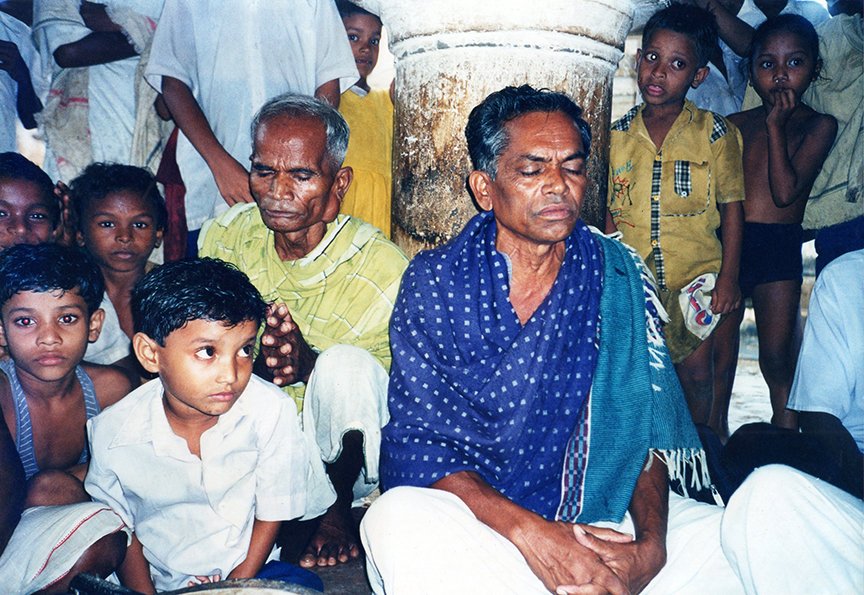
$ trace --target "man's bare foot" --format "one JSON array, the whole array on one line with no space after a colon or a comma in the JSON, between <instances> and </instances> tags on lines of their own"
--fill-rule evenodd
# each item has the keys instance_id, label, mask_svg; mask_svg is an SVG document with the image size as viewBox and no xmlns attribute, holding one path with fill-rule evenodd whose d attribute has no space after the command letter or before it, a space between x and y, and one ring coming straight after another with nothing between
<instances>
[{"instance_id":1,"label":"man's bare foot","mask_svg":"<svg viewBox=\"0 0 864 595\"><path fill-rule=\"evenodd\" d=\"M351 514L350 507L346 510L337 504L333 505L321 519L319 527L313 536L299 561L301 567L308 568L332 566L360 557L361 549L358 530Z\"/></svg>"}]
</instances>

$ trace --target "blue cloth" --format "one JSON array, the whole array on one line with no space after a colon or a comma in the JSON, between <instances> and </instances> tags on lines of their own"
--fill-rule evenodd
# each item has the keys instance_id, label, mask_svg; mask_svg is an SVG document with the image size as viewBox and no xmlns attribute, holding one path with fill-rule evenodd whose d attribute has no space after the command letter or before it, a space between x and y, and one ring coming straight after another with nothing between
<instances>
[{"instance_id":1,"label":"blue cloth","mask_svg":"<svg viewBox=\"0 0 864 595\"><path fill-rule=\"evenodd\" d=\"M393 360L389 390L390 423L382 430L381 477L384 489L400 485L425 486L458 471L476 471L491 486L521 506L549 518L554 517L561 500L560 485L566 445L579 417L581 407L590 390L596 357L602 259L598 242L582 222L566 241L564 263L551 291L523 327L509 301L510 288L507 258L495 249L496 224L490 212L473 217L461 234L446 246L417 255L406 270L391 320L391 344Z\"/></svg>"},{"instance_id":2,"label":"blue cloth","mask_svg":"<svg viewBox=\"0 0 864 595\"><path fill-rule=\"evenodd\" d=\"M495 221L491 214L480 214L450 245L417 255L406 272L391 322L393 357L389 397L391 420L383 432L381 472L384 489L402 485L426 486L458 471L473 471L510 500L549 519L586 522L622 519L647 456L652 450L669 465L669 475L680 479L685 465L702 461L702 481L707 480L703 455L659 327L659 300L649 273L637 255L621 243L594 235L580 222L566 241L565 260L549 294L523 328L510 304L508 262L495 248ZM689 476L698 484L700 473Z\"/></svg>"},{"instance_id":3,"label":"blue cloth","mask_svg":"<svg viewBox=\"0 0 864 595\"><path fill-rule=\"evenodd\" d=\"M255 578L279 581L289 584L297 585L324 592L324 585L322 580L318 575L311 571L289 563L276 560L271 560L264 565Z\"/></svg>"}]
</instances>

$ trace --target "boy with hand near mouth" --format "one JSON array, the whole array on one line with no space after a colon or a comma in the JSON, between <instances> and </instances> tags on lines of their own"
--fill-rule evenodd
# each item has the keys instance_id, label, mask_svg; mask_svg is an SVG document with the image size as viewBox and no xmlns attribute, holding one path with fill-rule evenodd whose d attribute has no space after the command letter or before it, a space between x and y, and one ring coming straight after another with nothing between
<instances>
[{"instance_id":1,"label":"boy with hand near mouth","mask_svg":"<svg viewBox=\"0 0 864 595\"><path fill-rule=\"evenodd\" d=\"M741 133L721 115L700 109L685 99L688 89L698 87L708 74L707 62L718 35L714 17L702 8L676 3L654 14L643 29L642 48L637 55L637 79L643 102L612 125L606 232L621 231L623 241L635 248L655 276L663 304L670 318L664 329L667 344L695 423L707 423L713 400L714 334L709 319L735 311L741 301L738 279L743 221L744 196ZM709 275L716 275L709 311L701 314L705 324L701 329L685 318L692 313L687 299L682 307L679 296L684 288L696 289Z\"/></svg>"},{"instance_id":2,"label":"boy with hand near mouth","mask_svg":"<svg viewBox=\"0 0 864 595\"><path fill-rule=\"evenodd\" d=\"M118 574L124 585L144 594L233 578L255 578L266 562L277 557L274 543L282 520L321 515L332 502L320 457L301 432L294 402L277 387L252 375L257 330L266 313L266 305L243 272L214 258L167 263L146 275L132 291L132 309L135 326L132 349L145 369L160 376L135 390L118 405L87 425L94 460L85 484L94 498L111 506L135 533ZM311 573L295 567L307 580Z\"/></svg>"}]
</instances>

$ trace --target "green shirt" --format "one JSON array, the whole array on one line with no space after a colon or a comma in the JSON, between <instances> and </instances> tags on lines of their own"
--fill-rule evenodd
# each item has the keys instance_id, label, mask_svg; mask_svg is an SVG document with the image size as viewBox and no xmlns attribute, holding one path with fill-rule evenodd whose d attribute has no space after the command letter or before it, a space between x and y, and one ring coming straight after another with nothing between
<instances>
[{"instance_id":1,"label":"green shirt","mask_svg":"<svg viewBox=\"0 0 864 595\"><path fill-rule=\"evenodd\" d=\"M267 302L284 302L307 342L318 352L340 343L364 348L388 370L390 365L389 322L402 275L408 262L404 254L376 228L360 220L341 214L329 225L321 242L305 257L295 260L282 260L276 252L273 231L265 227L256 204L249 203L236 205L217 218L206 222L202 228L199 243L200 255L215 257L234 264L247 275ZM284 388L301 410L305 384L298 383Z\"/></svg>"}]
</instances>

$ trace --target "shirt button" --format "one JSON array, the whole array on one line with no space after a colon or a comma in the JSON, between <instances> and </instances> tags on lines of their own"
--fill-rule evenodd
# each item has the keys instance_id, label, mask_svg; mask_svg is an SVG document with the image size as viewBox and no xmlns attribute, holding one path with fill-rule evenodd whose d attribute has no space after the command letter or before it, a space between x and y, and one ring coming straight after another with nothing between
<instances>
[{"instance_id":1,"label":"shirt button","mask_svg":"<svg viewBox=\"0 0 864 595\"><path fill-rule=\"evenodd\" d=\"M653 200L651 201L655 201L655 202L660 200L660 196L658 195L652 195L651 199Z\"/></svg>"},{"instance_id":2,"label":"shirt button","mask_svg":"<svg viewBox=\"0 0 864 595\"><path fill-rule=\"evenodd\" d=\"M658 246L658 242L655 238L655 240L651 240L651 246L656 248Z\"/></svg>"}]
</instances>

